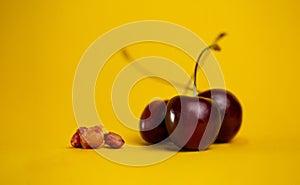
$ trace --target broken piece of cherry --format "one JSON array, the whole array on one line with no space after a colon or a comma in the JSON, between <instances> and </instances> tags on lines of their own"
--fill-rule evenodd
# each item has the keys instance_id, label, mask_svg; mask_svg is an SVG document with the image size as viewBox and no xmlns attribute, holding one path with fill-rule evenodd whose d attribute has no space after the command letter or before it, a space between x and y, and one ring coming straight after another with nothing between
<instances>
[{"instance_id":1,"label":"broken piece of cherry","mask_svg":"<svg viewBox=\"0 0 300 185\"><path fill-rule=\"evenodd\" d=\"M77 129L74 135L72 136L71 141L71 145L76 148L93 149L99 148L105 144L106 144L112 148L121 148L124 144L125 143L121 136L117 134L112 132L104 133L105 132L103 127L101 126L94 126L89 128L85 127L81 127Z\"/></svg>"},{"instance_id":2,"label":"broken piece of cherry","mask_svg":"<svg viewBox=\"0 0 300 185\"><path fill-rule=\"evenodd\" d=\"M125 143L121 136L113 132L111 132L104 134L104 136L105 144L109 145L112 148L121 148L124 144Z\"/></svg>"},{"instance_id":3,"label":"broken piece of cherry","mask_svg":"<svg viewBox=\"0 0 300 185\"><path fill-rule=\"evenodd\" d=\"M79 130L78 128L77 130L73 136L72 135L71 141L71 145L76 148L82 148L80 141Z\"/></svg>"},{"instance_id":4,"label":"broken piece of cherry","mask_svg":"<svg viewBox=\"0 0 300 185\"><path fill-rule=\"evenodd\" d=\"M79 130L80 141L82 148L87 149L95 149L99 147L104 144L104 135L101 127L99 126L95 126L88 128L84 127L80 127Z\"/></svg>"}]
</instances>

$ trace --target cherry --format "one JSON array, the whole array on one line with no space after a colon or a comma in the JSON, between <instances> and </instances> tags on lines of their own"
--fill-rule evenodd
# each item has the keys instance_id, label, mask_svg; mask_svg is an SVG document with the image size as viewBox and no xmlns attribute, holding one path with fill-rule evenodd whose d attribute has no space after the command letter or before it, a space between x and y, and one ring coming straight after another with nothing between
<instances>
[{"instance_id":1,"label":"cherry","mask_svg":"<svg viewBox=\"0 0 300 185\"><path fill-rule=\"evenodd\" d=\"M141 116L140 123L140 133L143 139L148 142L153 144L156 143L160 142L164 140L169 136L166 128L165 121L166 105L168 102L168 100L162 101L164 100L156 100L147 105L143 112Z\"/></svg>"},{"instance_id":2,"label":"cherry","mask_svg":"<svg viewBox=\"0 0 300 185\"><path fill-rule=\"evenodd\" d=\"M223 119L222 124L220 131L216 140L216 142L228 142L236 135L240 128L242 120L242 109L240 104L237 98L230 92L224 89L211 89L213 90L209 90L202 92L199 93L198 96L209 98L210 98L217 103L220 109L221 113ZM203 50L200 54L196 62L195 68L194 71L194 94L198 93L197 92L197 82L196 84L197 76L197 71L199 62L202 56L206 50L213 49L219 51L221 48L215 43L220 39L225 36L225 33L221 33L216 39L214 43Z\"/></svg>"},{"instance_id":3,"label":"cherry","mask_svg":"<svg viewBox=\"0 0 300 185\"><path fill-rule=\"evenodd\" d=\"M216 44L219 39L226 35L222 32L217 38L213 44L209 46L202 50L196 62L194 73L194 97L180 96L176 96L171 99L167 105L167 109L166 116L165 120L167 129L170 136L171 141L179 147L185 150L203 150L209 147L215 140L219 132L222 123L221 119L221 115L219 107L213 100L197 96L197 85L196 81L198 65L200 60L205 52L211 49L219 51L220 47Z\"/></svg>"},{"instance_id":4,"label":"cherry","mask_svg":"<svg viewBox=\"0 0 300 185\"><path fill-rule=\"evenodd\" d=\"M200 97L176 96L169 100L167 107L167 111L165 120L167 129L170 136L170 140L179 147L185 150L204 150L211 144L215 141L215 139L218 134L221 124L221 115L218 108L217 104L209 99Z\"/></svg>"},{"instance_id":5,"label":"cherry","mask_svg":"<svg viewBox=\"0 0 300 185\"><path fill-rule=\"evenodd\" d=\"M241 105L236 97L230 92L226 90L222 89L212 89L199 93L198 96L209 98L210 98L215 101L218 105L221 111L223 119L221 128L217 137L216 142L219 143L229 142L238 132L241 126L242 120L242 109Z\"/></svg>"}]
</instances>

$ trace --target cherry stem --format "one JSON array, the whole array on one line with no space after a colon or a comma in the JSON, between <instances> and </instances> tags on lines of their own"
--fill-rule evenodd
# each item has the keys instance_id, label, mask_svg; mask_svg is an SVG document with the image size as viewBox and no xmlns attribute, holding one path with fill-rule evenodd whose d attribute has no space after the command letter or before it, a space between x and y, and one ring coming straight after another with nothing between
<instances>
[{"instance_id":1,"label":"cherry stem","mask_svg":"<svg viewBox=\"0 0 300 185\"><path fill-rule=\"evenodd\" d=\"M213 43L202 50L197 59L196 62L194 70L194 81L193 92L194 96L197 96L198 93L197 88L197 72L199 64L199 63L205 52L211 49L215 50L216 51L220 51L221 49L217 43L218 41L226 35L226 33L221 33L215 40Z\"/></svg>"}]
</instances>

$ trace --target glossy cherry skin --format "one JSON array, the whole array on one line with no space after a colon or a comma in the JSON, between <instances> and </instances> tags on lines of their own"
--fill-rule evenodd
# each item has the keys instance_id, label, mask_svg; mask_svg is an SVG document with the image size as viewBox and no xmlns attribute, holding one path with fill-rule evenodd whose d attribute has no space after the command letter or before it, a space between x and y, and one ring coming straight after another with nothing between
<instances>
[{"instance_id":1,"label":"glossy cherry skin","mask_svg":"<svg viewBox=\"0 0 300 185\"><path fill-rule=\"evenodd\" d=\"M208 148L210 144L214 142L219 131L221 124L221 117L220 112L218 106L214 102L209 99L200 97L176 96L169 100L167 106L167 110L165 119L166 125L169 135L170 140L180 148L184 150L204 150Z\"/></svg>"},{"instance_id":2,"label":"glossy cherry skin","mask_svg":"<svg viewBox=\"0 0 300 185\"><path fill-rule=\"evenodd\" d=\"M142 114L141 117L139 127L140 125L140 133L143 139L146 141L150 143L156 143L160 142L164 140L169 136L166 128L165 121L166 105L168 102L168 100L162 101L164 100L156 100L147 105Z\"/></svg>"},{"instance_id":3,"label":"glossy cherry skin","mask_svg":"<svg viewBox=\"0 0 300 185\"><path fill-rule=\"evenodd\" d=\"M238 132L241 126L242 120L242 109L241 105L236 97L230 92L223 89L212 89L200 93L199 96L202 97L210 98L215 102L217 103L220 109L221 115L221 117L223 117L222 125L220 131L216 140L217 143L223 143L228 142L234 138L234 137Z\"/></svg>"}]
</instances>

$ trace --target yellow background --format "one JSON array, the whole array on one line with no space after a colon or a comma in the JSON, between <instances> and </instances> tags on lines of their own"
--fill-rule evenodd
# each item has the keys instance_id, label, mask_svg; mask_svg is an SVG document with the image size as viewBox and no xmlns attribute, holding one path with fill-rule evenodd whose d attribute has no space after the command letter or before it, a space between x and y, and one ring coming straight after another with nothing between
<instances>
[{"instance_id":1,"label":"yellow background","mask_svg":"<svg viewBox=\"0 0 300 185\"><path fill-rule=\"evenodd\" d=\"M131 1L46 1L12 1L0 3L1 43L0 57L1 103L1 116L0 153L1 161L0 176L2 184L108 184L278 184L299 184L300 147L299 130L299 75L300 5L297 1L195 1ZM76 69L82 55L89 45L102 34L119 25L134 21L149 19L165 20L184 26L196 33L207 43L211 42L220 31L226 31L229 36L219 43L223 49L221 53L214 53L221 65L228 89L236 94L243 106L244 114L242 129L232 143L219 145L212 145L209 150L202 152L181 152L161 163L145 167L130 167L117 164L105 159L92 150L80 150L70 148L69 139L77 127L72 108L72 84ZM105 68L112 73L103 73L108 79L103 85L98 83L95 92L104 93L104 97L96 95L97 105L105 123L111 122L108 127L121 134L128 143L139 145L139 134L118 125L110 106L106 109L100 107L108 101L105 97L109 95L108 83L126 63L121 55L116 54ZM135 86L130 97L130 103L133 113L138 116L147 102L154 96L169 98L174 95L174 89L163 84L145 80L144 86L141 81ZM150 54L165 54L161 51L172 49L155 46L138 46L131 48L135 57L146 56ZM185 57L178 51L166 56L178 62Z\"/></svg>"}]
</instances>

